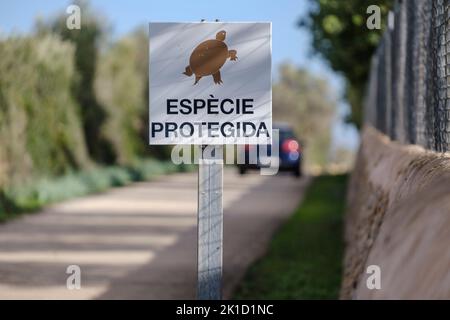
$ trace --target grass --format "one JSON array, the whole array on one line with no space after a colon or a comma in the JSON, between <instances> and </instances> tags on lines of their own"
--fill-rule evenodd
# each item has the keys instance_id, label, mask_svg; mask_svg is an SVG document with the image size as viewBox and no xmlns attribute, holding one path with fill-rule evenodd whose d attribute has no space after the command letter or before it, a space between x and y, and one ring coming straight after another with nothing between
<instances>
[{"instance_id":1,"label":"grass","mask_svg":"<svg viewBox=\"0 0 450 320\"><path fill-rule=\"evenodd\" d=\"M112 187L124 186L133 182L149 180L160 175L180 171L186 171L192 168L185 166L177 166L171 162L162 162L151 159L137 161L132 165L124 167L120 166L100 167L85 171L69 173L59 177L37 179L25 185L15 186L2 191L0 189L0 221L5 221L17 216L22 213L35 211L46 205L65 200L107 190Z\"/></svg>"},{"instance_id":2,"label":"grass","mask_svg":"<svg viewBox=\"0 0 450 320\"><path fill-rule=\"evenodd\" d=\"M251 267L234 296L235 299L337 299L341 281L341 267L343 255L343 214L344 210L347 175L326 175L317 177L309 187L302 203L291 218L277 233L271 243L267 255Z\"/></svg>"}]
</instances>

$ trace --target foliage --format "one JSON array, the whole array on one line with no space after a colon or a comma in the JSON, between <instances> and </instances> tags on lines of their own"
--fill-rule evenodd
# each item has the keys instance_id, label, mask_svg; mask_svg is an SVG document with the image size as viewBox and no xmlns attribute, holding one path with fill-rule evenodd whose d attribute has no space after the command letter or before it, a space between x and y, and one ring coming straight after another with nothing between
<instances>
[{"instance_id":1,"label":"foliage","mask_svg":"<svg viewBox=\"0 0 450 320\"><path fill-rule=\"evenodd\" d=\"M106 31L106 27L102 21L104 21L97 13L93 12L89 6L87 1L74 1L81 9L82 14L81 25L81 29L68 29L66 25L67 14L63 13L48 21L39 21L37 25L37 34L43 34L50 33L57 34L63 39L72 43L75 48L75 65L77 73L79 77L78 81L73 84L73 88L80 108L80 114L82 118L85 137L90 156L96 161L110 164L115 162L115 156L110 143L102 134L102 129L107 116L103 106L98 103L94 88L94 84L98 61L98 53L101 41L104 37Z\"/></svg>"},{"instance_id":2,"label":"foliage","mask_svg":"<svg viewBox=\"0 0 450 320\"><path fill-rule=\"evenodd\" d=\"M310 0L312 8L307 17L300 20L299 25L307 28L311 31L313 48L315 52L321 54L329 63L334 70L343 74L347 81L346 97L351 106L351 114L348 120L360 127L362 118L362 103L366 82L368 78L371 57L381 37L383 30L369 30L366 26L366 19L370 16L365 13L369 5L375 4L379 6L381 10L382 19L384 27L388 10L393 6L393 0L383 0L375 2L368 0Z\"/></svg>"},{"instance_id":3,"label":"foliage","mask_svg":"<svg viewBox=\"0 0 450 320\"><path fill-rule=\"evenodd\" d=\"M135 161L132 165L126 166L97 167L86 170L75 172L75 171L56 177L49 177L37 179L26 184L23 183L6 188L4 192L0 194L0 221L13 217L19 213L38 209L45 205L68 199L106 190L111 187L123 186L135 181L149 180L163 174L179 171L189 170L191 168L175 165L171 162L163 162L150 159Z\"/></svg>"},{"instance_id":4,"label":"foliage","mask_svg":"<svg viewBox=\"0 0 450 320\"><path fill-rule=\"evenodd\" d=\"M61 174L69 170L86 167L89 163L82 128L82 124L76 102L72 94L72 86L75 77L74 64L74 47L69 43L63 42L55 35L31 37L13 37L0 41L0 160L0 185L23 181L37 171L43 174Z\"/></svg>"},{"instance_id":5,"label":"foliage","mask_svg":"<svg viewBox=\"0 0 450 320\"><path fill-rule=\"evenodd\" d=\"M326 81L315 76L302 69L298 69L289 64L284 64L280 66L280 79L273 85L273 115L275 121L290 122L296 130L299 138L302 141L305 148L305 160L307 166L314 164L323 165L327 162L331 141L331 125L336 109L336 99L332 94Z\"/></svg>"},{"instance_id":6,"label":"foliage","mask_svg":"<svg viewBox=\"0 0 450 320\"><path fill-rule=\"evenodd\" d=\"M148 42L146 34L142 29L137 31L117 41L100 55L98 70L95 82L96 93L100 102L105 108L107 116L103 134L112 144L118 163L125 164L144 154L148 148L147 142L148 130L144 138L142 134L148 120L148 106L146 94L148 93L148 79L147 75L148 65L143 65L149 60L145 54Z\"/></svg>"},{"instance_id":7,"label":"foliage","mask_svg":"<svg viewBox=\"0 0 450 320\"><path fill-rule=\"evenodd\" d=\"M343 227L342 223L345 203L346 175L320 176L315 179L307 191L303 202L290 219L275 236L269 248L267 255L250 268L243 282L235 295L235 299L337 299L340 287L343 250Z\"/></svg>"},{"instance_id":8,"label":"foliage","mask_svg":"<svg viewBox=\"0 0 450 320\"><path fill-rule=\"evenodd\" d=\"M150 156L167 159L170 148L153 148L150 154L148 144L148 42L146 29L142 28L108 45L104 41L108 31L101 16L91 10L86 1L74 1L82 8L81 30L69 30L66 26L66 15L63 11L51 19L38 21L35 34L25 37L12 36L0 41L0 167L0 220L18 212L36 209L46 204L107 189L112 186L125 185L132 181L148 180L157 175L178 170L187 170L191 167L153 160L138 160ZM113 164L105 168L103 164Z\"/></svg>"},{"instance_id":9,"label":"foliage","mask_svg":"<svg viewBox=\"0 0 450 320\"><path fill-rule=\"evenodd\" d=\"M95 81L95 92L107 115L102 134L112 144L118 163L123 164L129 163L138 157L151 156L162 159L167 159L170 154L171 148L167 146L156 146L148 147L149 118L148 99L149 95L148 58L148 35L145 27L141 26L113 43L100 53Z\"/></svg>"}]
</instances>

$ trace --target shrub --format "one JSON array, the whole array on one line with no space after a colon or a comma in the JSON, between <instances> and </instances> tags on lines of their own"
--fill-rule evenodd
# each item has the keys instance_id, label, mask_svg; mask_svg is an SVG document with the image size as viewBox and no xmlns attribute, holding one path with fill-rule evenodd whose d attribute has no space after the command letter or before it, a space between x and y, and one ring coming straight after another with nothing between
<instances>
[{"instance_id":1,"label":"shrub","mask_svg":"<svg viewBox=\"0 0 450 320\"><path fill-rule=\"evenodd\" d=\"M2 147L0 153L0 186L25 180L37 172L48 175L59 174L75 169L87 167L89 163L80 120L76 103L72 95L72 87L75 80L73 61L74 50L70 44L63 42L53 34L40 37L11 37L0 42L0 143Z\"/></svg>"},{"instance_id":2,"label":"shrub","mask_svg":"<svg viewBox=\"0 0 450 320\"><path fill-rule=\"evenodd\" d=\"M36 179L24 185L20 184L8 187L4 192L0 192L0 220L4 219L5 216L26 211L35 210L45 205L106 190L111 187L123 186L135 181L151 180L151 179L164 174L192 169L192 166L177 166L170 162L162 162L152 159L143 159L134 162L132 165L124 167L119 166L103 167L97 167L78 172L70 172L64 175L56 177L47 177Z\"/></svg>"}]
</instances>

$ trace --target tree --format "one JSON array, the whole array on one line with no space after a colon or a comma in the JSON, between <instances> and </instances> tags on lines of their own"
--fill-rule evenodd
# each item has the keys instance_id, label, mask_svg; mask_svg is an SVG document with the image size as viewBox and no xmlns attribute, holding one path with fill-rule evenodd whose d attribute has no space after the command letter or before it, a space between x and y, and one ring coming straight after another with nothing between
<instances>
[{"instance_id":1,"label":"tree","mask_svg":"<svg viewBox=\"0 0 450 320\"><path fill-rule=\"evenodd\" d=\"M281 121L290 123L293 127L306 148L305 157L307 167L313 164L324 166L328 161L331 142L331 126L336 110L336 100L329 88L328 83L324 80L312 75L307 71L303 69L298 69L292 65L288 64L282 64L279 69L280 79L273 85L273 113L275 121Z\"/></svg>"},{"instance_id":2,"label":"tree","mask_svg":"<svg viewBox=\"0 0 450 320\"><path fill-rule=\"evenodd\" d=\"M110 164L115 162L115 155L111 145L102 134L102 128L107 116L103 106L99 104L94 91L94 83L98 59L100 42L103 36L106 32L106 27L99 15L92 11L89 6L87 1L78 0L74 3L81 8L81 29L68 29L66 25L67 14L64 12L60 14L54 19L48 22L38 22L37 29L38 34L53 33L57 34L64 40L69 41L75 46L75 65L79 78L74 87L75 95L81 108L80 114L83 120L83 124L86 141L89 153L94 160L101 162Z\"/></svg>"},{"instance_id":3,"label":"tree","mask_svg":"<svg viewBox=\"0 0 450 320\"><path fill-rule=\"evenodd\" d=\"M147 72L148 67L144 65L148 59L145 55L147 44L145 32L139 30L122 38L115 42L100 55L95 82L95 89L97 97L104 107L107 114L103 134L112 144L119 163L124 164L130 163L137 157L142 155L147 147L147 138L142 138L141 133L144 123L148 121L148 116L144 115L148 107L146 94L148 93Z\"/></svg>"},{"instance_id":4,"label":"tree","mask_svg":"<svg viewBox=\"0 0 450 320\"><path fill-rule=\"evenodd\" d=\"M74 65L74 48L72 44L61 40L57 35L45 35L37 37L23 36L18 37L12 36L0 42L0 164L0 188L22 182L40 175L57 175L76 169L81 169L89 167L91 163L87 153L78 104L73 94L72 86L76 76Z\"/></svg>"},{"instance_id":5,"label":"tree","mask_svg":"<svg viewBox=\"0 0 450 320\"><path fill-rule=\"evenodd\" d=\"M353 123L359 128L362 120L362 102L370 67L370 61L383 32L383 28L370 30L366 25L366 20L369 16L366 12L368 7L374 3L370 0L309 0L312 7L308 15L299 21L299 26L308 28L312 35L312 41L313 51L323 56L334 70L343 74L346 79L346 97L351 107L351 114L347 120ZM393 5L393 0L380 0L375 4L380 7L382 26L384 26L388 11Z\"/></svg>"}]
</instances>

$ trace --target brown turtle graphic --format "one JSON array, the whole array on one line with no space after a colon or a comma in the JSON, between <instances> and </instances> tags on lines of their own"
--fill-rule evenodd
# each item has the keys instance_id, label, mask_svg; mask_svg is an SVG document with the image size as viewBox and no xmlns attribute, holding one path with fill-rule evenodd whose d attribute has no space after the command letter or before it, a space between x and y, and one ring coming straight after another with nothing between
<instances>
[{"instance_id":1,"label":"brown turtle graphic","mask_svg":"<svg viewBox=\"0 0 450 320\"><path fill-rule=\"evenodd\" d=\"M195 81L194 86L204 76L212 75L215 84L219 84L223 83L221 79L220 70L228 58L233 61L237 60L237 50L228 50L227 46L224 42L226 35L226 31L222 30L217 33L215 40L207 40L199 44L193 51L190 57L188 65L183 73L188 76L195 74Z\"/></svg>"}]
</instances>

